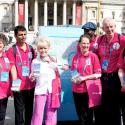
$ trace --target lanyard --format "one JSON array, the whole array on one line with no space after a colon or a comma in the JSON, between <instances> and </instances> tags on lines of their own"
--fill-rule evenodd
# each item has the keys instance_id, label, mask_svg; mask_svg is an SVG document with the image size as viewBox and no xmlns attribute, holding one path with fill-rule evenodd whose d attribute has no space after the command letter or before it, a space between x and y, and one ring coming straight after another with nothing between
<instances>
[{"instance_id":1,"label":"lanyard","mask_svg":"<svg viewBox=\"0 0 125 125\"><path fill-rule=\"evenodd\" d=\"M92 65L90 64L90 57L88 58L88 60L86 60L86 64L84 65L82 69L82 75L85 70L86 70L87 65ZM79 58L79 55L78 55L78 58L76 63L76 68L78 70L78 66L79 64L78 63L79 63L80 58ZM88 62L87 62L88 61Z\"/></svg>"},{"instance_id":2,"label":"lanyard","mask_svg":"<svg viewBox=\"0 0 125 125\"><path fill-rule=\"evenodd\" d=\"M5 60L9 58L5 57L2 59L4 60L4 64L6 68L6 70L7 70L9 66L8 65L9 62L8 62ZM0 68L2 68L3 67L1 62L0 64Z\"/></svg>"},{"instance_id":3,"label":"lanyard","mask_svg":"<svg viewBox=\"0 0 125 125\"><path fill-rule=\"evenodd\" d=\"M112 57L112 53L113 49L109 47L109 53L110 57L109 55L110 59ZM105 40L104 47L104 57L106 57L106 42Z\"/></svg>"},{"instance_id":4,"label":"lanyard","mask_svg":"<svg viewBox=\"0 0 125 125\"><path fill-rule=\"evenodd\" d=\"M19 54L19 57L21 61L21 64L23 64L22 58L18 47L16 46L18 54ZM28 67L30 63L30 58L28 54ZM29 47L28 48L29 50Z\"/></svg>"},{"instance_id":5,"label":"lanyard","mask_svg":"<svg viewBox=\"0 0 125 125\"><path fill-rule=\"evenodd\" d=\"M98 44L97 42L98 38L97 36L95 40L95 41L92 47L92 52L94 52L96 47ZM91 44L91 43L90 42L90 44Z\"/></svg>"},{"instance_id":6,"label":"lanyard","mask_svg":"<svg viewBox=\"0 0 125 125\"><path fill-rule=\"evenodd\" d=\"M8 64L9 62L7 64L6 59L9 59L4 57L4 61L6 69L8 69Z\"/></svg>"}]
</instances>

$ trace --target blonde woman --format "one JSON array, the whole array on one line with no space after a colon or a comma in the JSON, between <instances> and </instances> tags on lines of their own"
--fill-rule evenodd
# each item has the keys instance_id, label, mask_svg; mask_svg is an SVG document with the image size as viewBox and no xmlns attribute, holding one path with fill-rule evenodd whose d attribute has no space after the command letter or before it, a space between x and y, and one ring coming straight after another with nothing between
<instances>
[{"instance_id":1,"label":"blonde woman","mask_svg":"<svg viewBox=\"0 0 125 125\"><path fill-rule=\"evenodd\" d=\"M57 67L56 60L48 54L48 52L50 48L50 42L48 38L46 37L42 37L37 39L37 50L38 54L36 59L33 60L32 65L32 72L30 76L31 81L36 80L35 93L35 104L31 125L41 125L43 122L44 111L46 112L45 119L45 125L56 125L57 123L57 108L59 108L60 104L60 93L61 87L59 75Z\"/></svg>"}]
</instances>

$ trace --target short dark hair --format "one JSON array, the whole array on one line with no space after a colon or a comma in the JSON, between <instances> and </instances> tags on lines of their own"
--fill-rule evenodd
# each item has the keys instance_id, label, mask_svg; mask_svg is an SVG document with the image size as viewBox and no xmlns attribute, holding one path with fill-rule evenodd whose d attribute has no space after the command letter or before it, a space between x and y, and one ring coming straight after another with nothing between
<instances>
[{"instance_id":1,"label":"short dark hair","mask_svg":"<svg viewBox=\"0 0 125 125\"><path fill-rule=\"evenodd\" d=\"M89 39L90 42L90 36L86 34L84 34L80 36L78 43L80 43L82 39L83 37L84 39L84 37Z\"/></svg>"},{"instance_id":2,"label":"short dark hair","mask_svg":"<svg viewBox=\"0 0 125 125\"><path fill-rule=\"evenodd\" d=\"M5 47L6 44L7 46L8 40L5 34L1 33L0 34L0 39L3 43Z\"/></svg>"},{"instance_id":3,"label":"short dark hair","mask_svg":"<svg viewBox=\"0 0 125 125\"><path fill-rule=\"evenodd\" d=\"M14 28L14 31L15 37L18 33L18 31L26 31L26 29L23 25L19 25Z\"/></svg>"}]
</instances>

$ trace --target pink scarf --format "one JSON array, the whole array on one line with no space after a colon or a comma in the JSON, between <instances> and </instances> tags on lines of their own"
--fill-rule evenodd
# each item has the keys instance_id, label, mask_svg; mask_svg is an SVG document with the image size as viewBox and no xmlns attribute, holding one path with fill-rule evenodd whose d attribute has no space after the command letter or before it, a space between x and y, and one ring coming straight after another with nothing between
<instances>
[{"instance_id":1,"label":"pink scarf","mask_svg":"<svg viewBox=\"0 0 125 125\"><path fill-rule=\"evenodd\" d=\"M61 96L61 84L60 75L57 67L55 70L55 75L56 75L55 79L52 80L52 98L51 107L54 108L59 108L60 106L60 104L61 100L60 102ZM56 62L55 59L54 59L51 57L50 56L51 61Z\"/></svg>"}]
</instances>

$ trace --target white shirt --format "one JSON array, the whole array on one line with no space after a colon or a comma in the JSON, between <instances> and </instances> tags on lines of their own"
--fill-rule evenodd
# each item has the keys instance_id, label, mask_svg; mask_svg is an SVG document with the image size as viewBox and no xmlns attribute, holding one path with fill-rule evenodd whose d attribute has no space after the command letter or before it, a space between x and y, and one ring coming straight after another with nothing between
<instances>
[{"instance_id":1,"label":"white shirt","mask_svg":"<svg viewBox=\"0 0 125 125\"><path fill-rule=\"evenodd\" d=\"M52 81L55 77L55 72L53 68L54 67L56 66L56 63L52 62L53 63L48 63L42 60L38 57L37 58L33 60L32 64L32 68L34 64L40 64L40 74L36 76L36 82L35 91L35 95L46 94L48 90L49 93L52 93Z\"/></svg>"}]
</instances>

